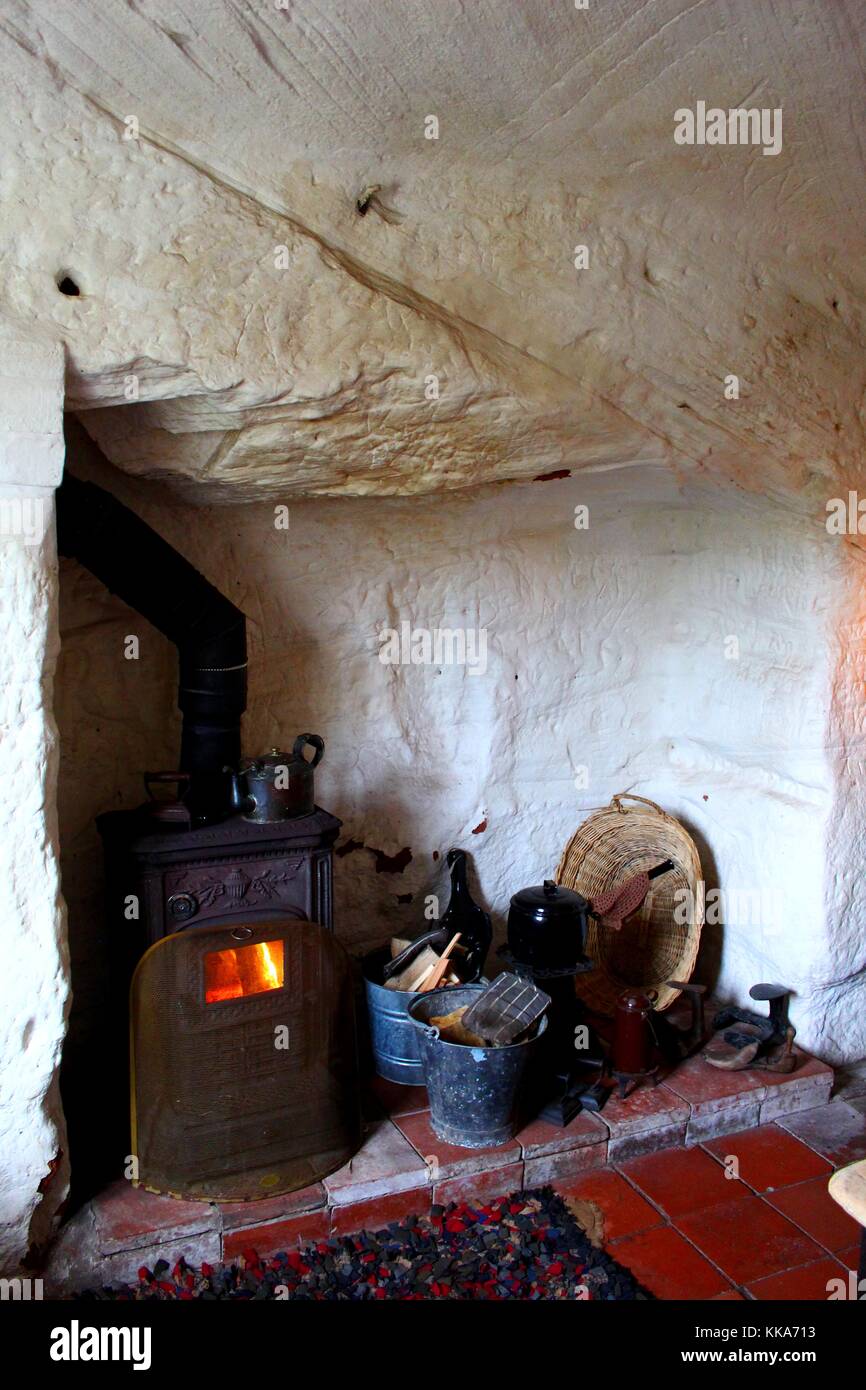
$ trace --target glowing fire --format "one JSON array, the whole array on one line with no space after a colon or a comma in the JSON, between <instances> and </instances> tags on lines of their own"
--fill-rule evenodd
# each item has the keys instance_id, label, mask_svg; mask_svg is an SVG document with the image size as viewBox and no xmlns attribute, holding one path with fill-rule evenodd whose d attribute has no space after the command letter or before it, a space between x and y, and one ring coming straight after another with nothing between
<instances>
[{"instance_id":1,"label":"glowing fire","mask_svg":"<svg viewBox=\"0 0 866 1390\"><path fill-rule=\"evenodd\" d=\"M204 958L206 1004L245 997L281 988L284 981L284 949L282 940L274 940L206 954Z\"/></svg>"}]
</instances>

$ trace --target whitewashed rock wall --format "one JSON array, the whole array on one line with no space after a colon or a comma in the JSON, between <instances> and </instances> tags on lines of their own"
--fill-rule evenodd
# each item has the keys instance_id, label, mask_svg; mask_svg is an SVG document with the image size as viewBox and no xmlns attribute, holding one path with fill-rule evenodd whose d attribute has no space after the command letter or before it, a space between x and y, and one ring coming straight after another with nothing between
<instances>
[{"instance_id":1,"label":"whitewashed rock wall","mask_svg":"<svg viewBox=\"0 0 866 1390\"><path fill-rule=\"evenodd\" d=\"M827 906L823 964L816 972L816 989L812 1000L813 1030L825 1037L830 1054L837 1048L848 1057L866 1053L866 931L864 924L862 864L866 855L866 761L863 754L866 723L866 558L861 550L852 547L846 554L847 582L836 613L836 665L827 730L828 755L833 769L836 790L833 814L825 835L827 859L825 870Z\"/></svg>"},{"instance_id":2,"label":"whitewashed rock wall","mask_svg":"<svg viewBox=\"0 0 866 1390\"><path fill-rule=\"evenodd\" d=\"M588 8L500 0L493 20L454 0L429 5L330 3L103 4L103 0L17 0L0 24L5 220L0 256L7 313L64 344L68 400L90 410L86 424L128 474L180 481L203 510L172 502L156 481L109 480L249 613L253 664L245 746L252 752L312 728L328 741L318 796L346 821L337 877L338 931L353 949L419 923L422 895L442 888L442 856L454 842L473 849L482 891L501 925L511 891L552 871L564 842L587 810L625 787L652 796L688 821L702 845L709 885L725 889L727 925L707 927L703 971L719 992L742 999L755 979L774 975L795 986L801 1038L831 1060L866 1052L861 869L865 847L862 753L866 626L862 558L819 528L827 494L862 484L864 274L857 32L855 9L790 0L783 15L737 0L720 30L712 7L672 0ZM66 1185L62 1158L40 1204L36 1190L65 1143L54 1082L67 984L54 852L54 553L50 539L3 548L0 849L9 965L0 977L0 1264L44 1238ZM85 574L64 566L60 816L79 1009L86 1009L102 881L94 814L140 800L143 768L174 765L178 740L173 652ZM47 494L59 475L60 348L23 346L20 332L3 385L2 483ZM785 110L784 151L675 146L672 114L683 101L739 102L745 94ZM486 629L487 671L380 664L378 632L401 623ZM291 502L291 531L274 532L272 502ZM123 636L142 633L141 660L124 661ZM566 481L499 485L570 468ZM382 195L364 218L356 199L373 184ZM574 530L574 505L590 505L589 531ZM436 141L424 137L429 112L442 124Z\"/></svg>"},{"instance_id":3,"label":"whitewashed rock wall","mask_svg":"<svg viewBox=\"0 0 866 1390\"><path fill-rule=\"evenodd\" d=\"M744 1001L751 983L778 978L798 991L793 1013L803 1042L832 1060L866 1052L863 994L863 910L857 891L858 820L839 809L838 728L855 708L854 675L840 666L836 622L850 592L846 543L804 526L770 504L707 491L681 495L662 471L655 475L619 473L497 488L458 498L310 500L291 503L289 531L275 530L271 504L197 510L172 504L164 490L111 473L106 482L181 549L249 615L251 668L244 743L249 753L288 743L301 730L320 732L328 747L316 783L319 802L343 818L345 853L336 859L337 932L352 950L421 925L424 894L445 891L443 855L455 843L472 851L481 894L502 926L510 893L553 872L565 841L589 810L625 788L657 800L691 826L701 847L709 889L722 885L730 922L706 927L702 974L721 995ZM92 896L100 871L93 816L99 810L140 800L142 768L176 760L175 664L169 645L72 564L63 571L64 642L59 689L63 753L65 883L73 905ZM453 666L385 666L378 661L380 631L408 620L414 627L485 628L488 647L484 675ZM123 637L142 633L140 661L123 660ZM384 859L412 850L403 872L389 871ZM589 506L589 529L574 529L574 507ZM574 787L581 766L588 770L587 790ZM851 978L841 993L829 987L843 974ZM834 690L836 733L828 725Z\"/></svg>"},{"instance_id":4,"label":"whitewashed rock wall","mask_svg":"<svg viewBox=\"0 0 866 1390\"><path fill-rule=\"evenodd\" d=\"M56 798L57 747L52 708L52 681L57 651L57 571L53 516L53 487L60 479L63 463L62 416L64 357L59 344L34 342L0 325L0 645L2 657L0 692L0 877L3 899L0 934L0 1272L13 1271L30 1246L44 1245L66 1190L68 1166L57 1080L68 986L64 914L59 892Z\"/></svg>"},{"instance_id":5,"label":"whitewashed rock wall","mask_svg":"<svg viewBox=\"0 0 866 1390\"><path fill-rule=\"evenodd\" d=\"M603 460L619 463L672 453L675 467L817 506L822 489L862 477L864 369L863 147L859 137L861 15L855 3L791 0L774 8L738 0L719 6L662 0L576 6L539 0L498 0L492 11L456 0L407 5L404 0L317 0L110 4L103 0L14 0L0 30L0 66L8 96L0 112L6 195L0 261L5 302L25 323L52 324L67 346L71 402L125 405L93 421L108 455L131 473L177 476L247 496L416 493L458 488ZM674 112L685 104L734 106L748 95L761 106L784 107L784 149L769 159L757 148L676 144ZM365 217L357 212L359 194L376 185L382 194ZM65 298L55 282L69 274L82 293ZM742 383L736 402L724 394L729 372ZM429 375L439 377L439 400L424 394ZM574 246L586 246L588 265L576 268Z\"/></svg>"}]
</instances>

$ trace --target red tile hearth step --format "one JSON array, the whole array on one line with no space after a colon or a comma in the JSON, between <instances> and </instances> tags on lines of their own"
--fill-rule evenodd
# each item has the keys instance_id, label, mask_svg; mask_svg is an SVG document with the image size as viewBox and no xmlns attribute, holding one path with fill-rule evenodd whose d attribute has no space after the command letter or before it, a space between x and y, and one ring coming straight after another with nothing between
<instances>
[{"instance_id":1,"label":"red tile hearth step","mask_svg":"<svg viewBox=\"0 0 866 1390\"><path fill-rule=\"evenodd\" d=\"M93 1204L94 1225L99 1250L107 1255L151 1245L183 1241L200 1232L216 1231L220 1224L212 1204L190 1201L182 1201L152 1193L119 1179L107 1188Z\"/></svg>"},{"instance_id":2,"label":"red tile hearth step","mask_svg":"<svg viewBox=\"0 0 866 1390\"><path fill-rule=\"evenodd\" d=\"M222 1258L233 1259L254 1243L264 1249L293 1249L307 1241L326 1238L330 1233L330 1214L327 1207L327 1195L323 1183L317 1183L296 1192L255 1202L242 1202L218 1205L216 1209L221 1219L222 1231Z\"/></svg>"},{"instance_id":3,"label":"red tile hearth step","mask_svg":"<svg viewBox=\"0 0 866 1390\"><path fill-rule=\"evenodd\" d=\"M432 1191L427 1187L370 1199L341 1207L332 1207L330 1214L332 1235L351 1235L362 1230L374 1231L411 1216L428 1216L432 1203Z\"/></svg>"},{"instance_id":4,"label":"red tile hearth step","mask_svg":"<svg viewBox=\"0 0 866 1390\"><path fill-rule=\"evenodd\" d=\"M709 1066L697 1055L684 1063L665 1080L665 1086L689 1106L685 1143L692 1144L723 1134L757 1125L760 1121L762 1103L768 1093L762 1073L758 1071L727 1072Z\"/></svg>"},{"instance_id":5,"label":"red tile hearth step","mask_svg":"<svg viewBox=\"0 0 866 1390\"><path fill-rule=\"evenodd\" d=\"M459 1177L435 1183L433 1189L433 1204L446 1205L451 1202L483 1203L534 1184L526 1183L524 1176L524 1164L517 1162L464 1177Z\"/></svg>"},{"instance_id":6,"label":"red tile hearth step","mask_svg":"<svg viewBox=\"0 0 866 1390\"><path fill-rule=\"evenodd\" d=\"M830 1104L799 1114L781 1117L782 1126L838 1168L866 1157L866 1116L862 1102L847 1102L836 1100Z\"/></svg>"},{"instance_id":7,"label":"red tile hearth step","mask_svg":"<svg viewBox=\"0 0 866 1390\"><path fill-rule=\"evenodd\" d=\"M376 1116L387 1116L394 1118L428 1109L427 1093L425 1086L403 1086L376 1076L371 1081L369 1094Z\"/></svg>"},{"instance_id":8,"label":"red tile hearth step","mask_svg":"<svg viewBox=\"0 0 866 1390\"><path fill-rule=\"evenodd\" d=\"M684 1143L691 1112L689 1104L667 1085L662 1084L655 1087L645 1086L639 1088L624 1100L615 1095L608 1100L602 1112L603 1120L609 1131L608 1162L622 1163L639 1155Z\"/></svg>"},{"instance_id":9,"label":"red tile hearth step","mask_svg":"<svg viewBox=\"0 0 866 1390\"><path fill-rule=\"evenodd\" d=\"M222 1255L223 1260L232 1260L253 1248L258 1254L275 1252L279 1250L293 1250L307 1243L328 1238L331 1232L330 1212L326 1208L301 1214L280 1221L223 1232Z\"/></svg>"},{"instance_id":10,"label":"red tile hearth step","mask_svg":"<svg viewBox=\"0 0 866 1390\"><path fill-rule=\"evenodd\" d=\"M468 1150L441 1142L432 1130L424 1090L374 1082L365 1107L370 1118L363 1147L345 1167L304 1190L251 1203L178 1202L117 1183L96 1199L80 1218L88 1223L88 1250L111 1280L124 1278L127 1267L201 1250L228 1260L253 1247L263 1256L335 1233L374 1229L412 1214L427 1215L433 1202L484 1201L516 1189L550 1184L564 1193L593 1203L602 1214L606 1243L632 1242L635 1259L646 1260L654 1249L659 1261L657 1293L663 1297L736 1297L735 1285L750 1298L749 1285L784 1272L784 1267L815 1265L855 1246L857 1233L822 1190L833 1164L866 1154L866 1116L852 1104L828 1101L833 1073L821 1063L805 1057L797 1071L786 1077L713 1071L694 1058L654 1087L641 1087L625 1100L612 1096L600 1115L582 1113L565 1129L534 1120L508 1143L489 1150ZM776 1255L756 1268L742 1265L728 1238L732 1200L767 1225ZM694 1281L680 1280L676 1270L684 1248L682 1269L693 1269ZM726 1175L725 1159L737 1157L739 1177ZM704 1213L717 1212L703 1237ZM643 1263L637 1274L654 1289ZM758 1124L768 1114L778 1122ZM681 1292L686 1286L709 1293ZM628 1264L625 1248L617 1256Z\"/></svg>"},{"instance_id":11,"label":"red tile hearth step","mask_svg":"<svg viewBox=\"0 0 866 1390\"><path fill-rule=\"evenodd\" d=\"M565 1130L542 1120L535 1121L518 1134L517 1138L523 1150L525 1182L527 1187L535 1187L550 1183L554 1184L603 1167L608 1160L609 1130L599 1116L580 1112Z\"/></svg>"},{"instance_id":12,"label":"red tile hearth step","mask_svg":"<svg viewBox=\"0 0 866 1390\"><path fill-rule=\"evenodd\" d=\"M438 1138L431 1125L429 1110L424 1110L417 1113L395 1117L394 1122L405 1138L421 1158L426 1166L431 1182L493 1170L520 1162L523 1156L520 1144L516 1140L488 1149L474 1149L452 1145Z\"/></svg>"},{"instance_id":13,"label":"red tile hearth step","mask_svg":"<svg viewBox=\"0 0 866 1390\"><path fill-rule=\"evenodd\" d=\"M329 1205L344 1206L429 1185L428 1165L391 1120L385 1119L369 1125L361 1148L346 1165L324 1179Z\"/></svg>"},{"instance_id":14,"label":"red tile hearth step","mask_svg":"<svg viewBox=\"0 0 866 1390\"><path fill-rule=\"evenodd\" d=\"M323 1183L317 1182L309 1186L290 1193L251 1202L216 1203L216 1210L221 1218L222 1230L229 1231L252 1225L260 1225L274 1220L283 1219L327 1207L327 1194Z\"/></svg>"}]
</instances>

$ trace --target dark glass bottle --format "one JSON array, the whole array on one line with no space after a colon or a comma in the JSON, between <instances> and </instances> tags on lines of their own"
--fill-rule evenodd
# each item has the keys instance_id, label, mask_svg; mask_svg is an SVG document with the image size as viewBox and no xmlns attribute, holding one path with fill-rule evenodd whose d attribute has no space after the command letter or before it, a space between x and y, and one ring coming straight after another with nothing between
<instances>
[{"instance_id":1,"label":"dark glass bottle","mask_svg":"<svg viewBox=\"0 0 866 1390\"><path fill-rule=\"evenodd\" d=\"M476 981L481 977L486 957L492 941L492 928L490 916L473 900L469 890L467 878L467 857L464 850L453 848L448 852L446 861L451 873L451 898L440 922L445 944L459 931L461 939L454 953L455 966L464 983Z\"/></svg>"}]
</instances>

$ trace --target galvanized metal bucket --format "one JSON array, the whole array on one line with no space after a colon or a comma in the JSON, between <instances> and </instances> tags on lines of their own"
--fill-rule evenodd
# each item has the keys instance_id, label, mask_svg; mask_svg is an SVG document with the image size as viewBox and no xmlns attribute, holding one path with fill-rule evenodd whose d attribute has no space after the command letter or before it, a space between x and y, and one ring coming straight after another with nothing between
<instances>
[{"instance_id":1,"label":"galvanized metal bucket","mask_svg":"<svg viewBox=\"0 0 866 1390\"><path fill-rule=\"evenodd\" d=\"M406 1085L424 1085L424 1073L419 1050L419 1036L408 1015L409 1006L418 998L425 997L414 992L386 989L380 982L383 964L391 958L389 948L373 951L362 962L372 1047L377 1074L390 1081Z\"/></svg>"},{"instance_id":2,"label":"galvanized metal bucket","mask_svg":"<svg viewBox=\"0 0 866 1390\"><path fill-rule=\"evenodd\" d=\"M520 1123L521 1084L547 1026L546 1016L541 1019L534 1037L505 1047L474 1047L446 1042L429 1020L471 1003L486 988L482 983L417 994L408 1007L408 1016L417 1033L424 1078L430 1103L431 1124L437 1135L446 1142L468 1148L492 1147L505 1142L516 1133Z\"/></svg>"}]
</instances>

